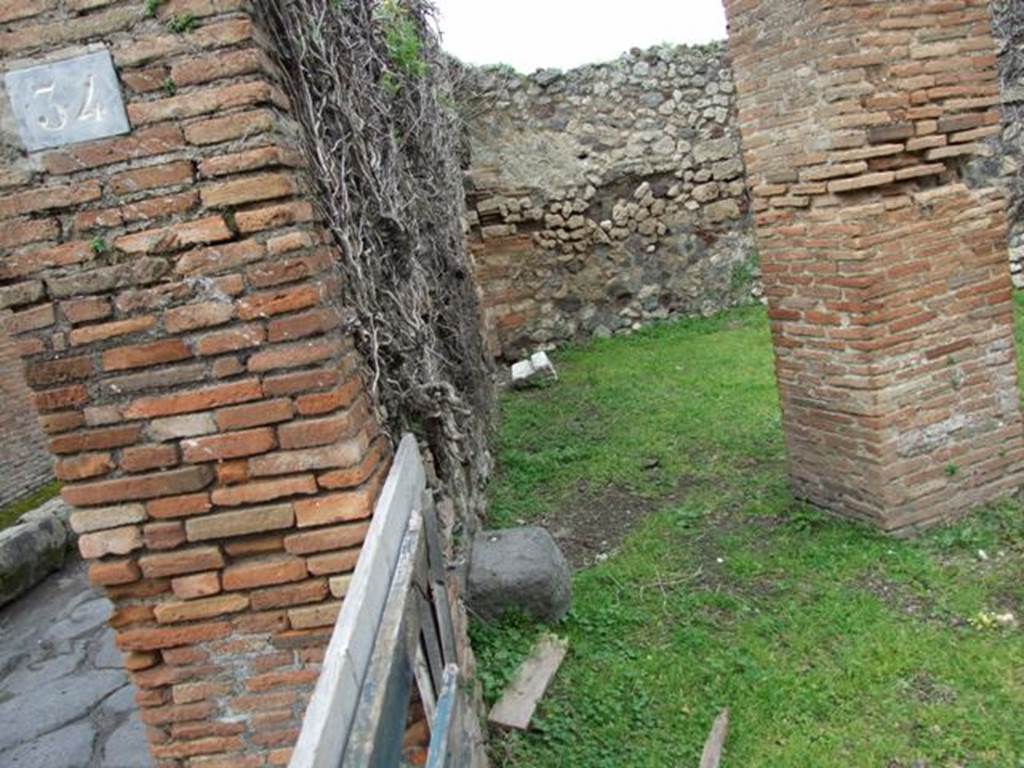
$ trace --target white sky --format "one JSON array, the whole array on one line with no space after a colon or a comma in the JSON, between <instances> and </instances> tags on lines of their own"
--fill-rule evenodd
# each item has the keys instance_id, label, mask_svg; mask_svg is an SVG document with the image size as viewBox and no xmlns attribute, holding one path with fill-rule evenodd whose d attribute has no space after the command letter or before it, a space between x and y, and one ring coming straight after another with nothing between
<instances>
[{"instance_id":1,"label":"white sky","mask_svg":"<svg viewBox=\"0 0 1024 768\"><path fill-rule=\"evenodd\" d=\"M439 11L445 48L465 62L473 64L508 64L525 73L544 68L568 69L585 64L612 60L633 47L645 48L662 43L700 43L726 39L726 20L721 0L433 0Z\"/></svg>"}]
</instances>

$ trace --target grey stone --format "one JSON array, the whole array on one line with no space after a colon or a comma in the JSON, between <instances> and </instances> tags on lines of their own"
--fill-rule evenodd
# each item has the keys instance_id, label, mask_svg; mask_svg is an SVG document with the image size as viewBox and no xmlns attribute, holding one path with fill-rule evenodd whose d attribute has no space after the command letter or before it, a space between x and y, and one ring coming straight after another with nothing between
<instances>
[{"instance_id":1,"label":"grey stone","mask_svg":"<svg viewBox=\"0 0 1024 768\"><path fill-rule=\"evenodd\" d=\"M108 714L115 716L130 714L135 711L136 707L135 700L135 689L133 685L126 683L123 687L117 690L104 699L101 705L101 709Z\"/></svg>"},{"instance_id":2,"label":"grey stone","mask_svg":"<svg viewBox=\"0 0 1024 768\"><path fill-rule=\"evenodd\" d=\"M512 385L516 388L523 388L551 381L557 380L557 373L547 354L543 350L533 354L528 359L517 362L511 367Z\"/></svg>"},{"instance_id":3,"label":"grey stone","mask_svg":"<svg viewBox=\"0 0 1024 768\"><path fill-rule=\"evenodd\" d=\"M0 605L14 599L32 587L48 574L63 564L67 540L67 531L57 517L49 516L39 519L20 523L0 532Z\"/></svg>"},{"instance_id":4,"label":"grey stone","mask_svg":"<svg viewBox=\"0 0 1024 768\"><path fill-rule=\"evenodd\" d=\"M89 764L96 733L92 723L86 720L68 725L48 735L47 739L30 742L5 752L1 757L4 768L81 768Z\"/></svg>"},{"instance_id":5,"label":"grey stone","mask_svg":"<svg viewBox=\"0 0 1024 768\"><path fill-rule=\"evenodd\" d=\"M144 734L144 728L137 716L133 716L112 733L104 746L102 765L106 768L148 768L150 762Z\"/></svg>"},{"instance_id":6,"label":"grey stone","mask_svg":"<svg viewBox=\"0 0 1024 768\"><path fill-rule=\"evenodd\" d=\"M5 724L0 734L0 749L5 749L30 740L89 714L96 705L113 691L125 684L125 674L119 671L84 671L78 674L68 675L40 686L27 695L11 698L0 704L0 722Z\"/></svg>"},{"instance_id":7,"label":"grey stone","mask_svg":"<svg viewBox=\"0 0 1024 768\"><path fill-rule=\"evenodd\" d=\"M42 635L42 642L58 642L64 640L69 640L94 631L104 626L111 613L112 607L110 601L102 597L98 596L82 604L50 625Z\"/></svg>"},{"instance_id":8,"label":"grey stone","mask_svg":"<svg viewBox=\"0 0 1024 768\"><path fill-rule=\"evenodd\" d=\"M514 608L543 621L554 622L564 617L571 604L571 572L562 552L548 531L538 526L480 532L474 541L468 575L468 603L471 610L484 619L495 619Z\"/></svg>"},{"instance_id":9,"label":"grey stone","mask_svg":"<svg viewBox=\"0 0 1024 768\"><path fill-rule=\"evenodd\" d=\"M94 666L100 669L121 669L123 666L123 657L121 652L116 646L112 633L104 633L100 641L98 650L95 657Z\"/></svg>"}]
</instances>

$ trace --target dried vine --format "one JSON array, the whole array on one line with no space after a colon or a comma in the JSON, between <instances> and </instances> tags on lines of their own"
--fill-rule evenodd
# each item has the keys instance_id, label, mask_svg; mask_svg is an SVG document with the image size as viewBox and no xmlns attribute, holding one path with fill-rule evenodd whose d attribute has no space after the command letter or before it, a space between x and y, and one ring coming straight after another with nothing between
<instances>
[{"instance_id":1,"label":"dried vine","mask_svg":"<svg viewBox=\"0 0 1024 768\"><path fill-rule=\"evenodd\" d=\"M342 299L356 311L356 338L371 370L372 389L382 422L393 433L411 429L427 439L439 475L456 504L472 520L483 512L482 486L490 469L489 425L493 407L490 364L483 345L479 310L462 228L464 195L458 159L458 130L445 58L434 30L432 5L422 0L254 0L260 22L274 40L279 65L302 128L320 211L338 246Z\"/></svg>"},{"instance_id":2,"label":"dried vine","mask_svg":"<svg viewBox=\"0 0 1024 768\"><path fill-rule=\"evenodd\" d=\"M1007 95L1012 89L1024 89L1024 4L1019 0L992 0L993 33L999 48L999 70L1002 92ZM1020 166L1024 165L1024 100L1005 100L1003 105L1005 126L1003 151L1017 161ZM1019 172L1007 179L1011 220L1017 222L1024 220L1024 182Z\"/></svg>"}]
</instances>

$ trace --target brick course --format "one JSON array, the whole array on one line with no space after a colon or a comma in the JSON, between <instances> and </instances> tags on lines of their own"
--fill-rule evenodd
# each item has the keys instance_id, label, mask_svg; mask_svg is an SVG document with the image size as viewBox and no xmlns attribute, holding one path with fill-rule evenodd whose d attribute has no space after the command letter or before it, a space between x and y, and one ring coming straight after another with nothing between
<instances>
[{"instance_id":1,"label":"brick course","mask_svg":"<svg viewBox=\"0 0 1024 768\"><path fill-rule=\"evenodd\" d=\"M43 425L35 444L58 455L66 500L79 507L71 518L94 583L106 587L116 606L111 622L136 685L157 766L258 765L285 763L316 676L343 591L320 574L350 573L389 458L359 372L363 364L341 326L329 239L315 217L289 106L243 0L166 0L149 20L141 3L40 2L0 4L0 54L13 61L58 55L65 46L103 42L113 53L133 130L126 135L14 158L0 177L0 241L7 254L0 272L0 310L9 310L10 341L24 357L27 377L3 375L2 386L31 386L3 399L3 429L23 428L33 400ZM197 26L183 35L167 33L166 20L185 11L196 15ZM30 440L3 439L25 458ZM168 78L177 85L173 97L164 92Z\"/></svg>"},{"instance_id":2,"label":"brick course","mask_svg":"<svg viewBox=\"0 0 1024 768\"><path fill-rule=\"evenodd\" d=\"M1024 454L1012 321L1011 287L1006 268L1006 219L1003 195L996 188L971 188L961 164L989 150L971 130L1000 123L996 54L986 0L874 0L727 0L740 121L772 328L792 481L798 497L899 533L949 518L1020 487Z\"/></svg>"},{"instance_id":3,"label":"brick course","mask_svg":"<svg viewBox=\"0 0 1024 768\"><path fill-rule=\"evenodd\" d=\"M54 475L54 464L47 447L44 431L35 417L32 405L32 395L26 383L15 341L8 332L8 324L0 316L0 465L3 469L3 481L0 485L0 506L24 496L50 481ZM46 378L54 380L62 378L60 374L43 369L40 373Z\"/></svg>"}]
</instances>

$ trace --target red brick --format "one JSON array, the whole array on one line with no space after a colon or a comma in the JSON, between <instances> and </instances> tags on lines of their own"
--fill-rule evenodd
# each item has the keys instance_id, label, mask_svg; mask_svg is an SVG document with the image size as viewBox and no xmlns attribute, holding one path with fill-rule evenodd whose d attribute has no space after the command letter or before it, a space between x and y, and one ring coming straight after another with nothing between
<instances>
[{"instance_id":1,"label":"red brick","mask_svg":"<svg viewBox=\"0 0 1024 768\"><path fill-rule=\"evenodd\" d=\"M62 314L70 323L75 324L108 318L112 312L108 299L90 297L61 302L60 306Z\"/></svg>"},{"instance_id":2,"label":"red brick","mask_svg":"<svg viewBox=\"0 0 1024 768\"><path fill-rule=\"evenodd\" d=\"M192 353L187 344L179 339L166 339L156 342L115 348L104 352L102 356L102 364L105 371L117 371L154 366L166 363L182 361L192 357Z\"/></svg>"},{"instance_id":3,"label":"red brick","mask_svg":"<svg viewBox=\"0 0 1024 768\"><path fill-rule=\"evenodd\" d=\"M180 127L172 123L148 128L138 129L128 136L102 141L86 143L49 153L42 158L47 171L54 174L65 174L98 167L128 160L163 154L184 147L184 138Z\"/></svg>"},{"instance_id":4,"label":"red brick","mask_svg":"<svg viewBox=\"0 0 1024 768\"><path fill-rule=\"evenodd\" d=\"M77 506L93 506L124 501L142 500L191 492L205 487L213 478L212 470L205 466L195 466L146 475L65 486L62 495L68 503Z\"/></svg>"},{"instance_id":5,"label":"red brick","mask_svg":"<svg viewBox=\"0 0 1024 768\"><path fill-rule=\"evenodd\" d=\"M314 217L314 210L311 204L301 201L297 201L268 206L238 213L235 218L239 232L246 234L312 221Z\"/></svg>"},{"instance_id":6,"label":"red brick","mask_svg":"<svg viewBox=\"0 0 1024 768\"><path fill-rule=\"evenodd\" d=\"M102 586L119 585L137 581L141 575L137 563L130 559L96 561L89 566L89 578L92 585Z\"/></svg>"},{"instance_id":7,"label":"red brick","mask_svg":"<svg viewBox=\"0 0 1024 768\"><path fill-rule=\"evenodd\" d=\"M351 488L361 485L369 479L380 466L386 472L386 465L390 450L390 446L385 438L379 438L373 445L359 465L353 467L326 472L318 476L318 484L322 487L328 489L342 489Z\"/></svg>"},{"instance_id":8,"label":"red brick","mask_svg":"<svg viewBox=\"0 0 1024 768\"><path fill-rule=\"evenodd\" d=\"M295 449L326 445L352 435L364 426L369 417L368 411L364 404L359 403L346 411L322 418L293 421L278 427L278 434L282 449Z\"/></svg>"},{"instance_id":9,"label":"red brick","mask_svg":"<svg viewBox=\"0 0 1024 768\"><path fill-rule=\"evenodd\" d=\"M174 82L182 86L197 84L258 71L263 68L265 59L262 53L255 49L248 48L185 60L174 65L171 76Z\"/></svg>"},{"instance_id":10,"label":"red brick","mask_svg":"<svg viewBox=\"0 0 1024 768\"><path fill-rule=\"evenodd\" d=\"M189 143L202 146L248 137L252 137L266 132L274 128L276 124L274 114L268 110L261 109L253 111L216 118L188 125L185 130L185 135Z\"/></svg>"},{"instance_id":11,"label":"red brick","mask_svg":"<svg viewBox=\"0 0 1024 768\"><path fill-rule=\"evenodd\" d=\"M273 319L268 326L268 340L272 343L284 341L292 341L326 333L339 325L339 318L337 313L332 310L314 310L303 314Z\"/></svg>"},{"instance_id":12,"label":"red brick","mask_svg":"<svg viewBox=\"0 0 1024 768\"><path fill-rule=\"evenodd\" d=\"M157 320L155 316L148 315L97 325L86 326L72 330L69 335L69 339L72 345L85 345L121 336L143 332L150 330L156 326Z\"/></svg>"},{"instance_id":13,"label":"red brick","mask_svg":"<svg viewBox=\"0 0 1024 768\"><path fill-rule=\"evenodd\" d=\"M311 370L313 371L292 372L264 378L264 391L268 397L297 394L311 390L324 389L335 385L340 378L338 372L330 370Z\"/></svg>"},{"instance_id":14,"label":"red brick","mask_svg":"<svg viewBox=\"0 0 1024 768\"><path fill-rule=\"evenodd\" d=\"M227 554L234 558L277 553L283 553L283 534L279 532L273 532L264 534L235 539L224 542L223 546Z\"/></svg>"},{"instance_id":15,"label":"red brick","mask_svg":"<svg viewBox=\"0 0 1024 768\"><path fill-rule=\"evenodd\" d=\"M218 488L212 492L212 501L219 506L235 506L265 502L296 495L314 495L317 491L317 483L313 475L301 475L271 480L251 481L231 488Z\"/></svg>"},{"instance_id":16,"label":"red brick","mask_svg":"<svg viewBox=\"0 0 1024 768\"><path fill-rule=\"evenodd\" d=\"M140 168L113 175L108 182L108 188L116 195L122 196L150 189L183 185L192 183L194 179L192 163L188 161L176 161L169 163Z\"/></svg>"},{"instance_id":17,"label":"red brick","mask_svg":"<svg viewBox=\"0 0 1024 768\"><path fill-rule=\"evenodd\" d=\"M178 465L178 455L176 447L170 444L160 444L158 445L145 445L126 448L121 453L120 465L123 470L130 473L139 472L155 469L164 469Z\"/></svg>"},{"instance_id":18,"label":"red brick","mask_svg":"<svg viewBox=\"0 0 1024 768\"><path fill-rule=\"evenodd\" d=\"M348 549L318 554L308 557L306 562L310 575L318 576L350 572L354 570L360 553L360 546Z\"/></svg>"},{"instance_id":19,"label":"red brick","mask_svg":"<svg viewBox=\"0 0 1024 768\"><path fill-rule=\"evenodd\" d=\"M212 216L200 219L122 236L114 242L115 247L129 254L142 254L165 253L181 250L190 246L208 244L231 240L234 236L224 219L220 216Z\"/></svg>"},{"instance_id":20,"label":"red brick","mask_svg":"<svg viewBox=\"0 0 1024 768\"><path fill-rule=\"evenodd\" d=\"M143 526L143 539L147 548L151 550L162 550L175 549L186 541L183 523L176 521L160 522L149 523Z\"/></svg>"},{"instance_id":21,"label":"red brick","mask_svg":"<svg viewBox=\"0 0 1024 768\"><path fill-rule=\"evenodd\" d=\"M65 411L65 412L49 414L41 414L39 417L39 422L44 432L48 434L57 434L71 430L77 429L85 424L84 413L80 411Z\"/></svg>"},{"instance_id":22,"label":"red brick","mask_svg":"<svg viewBox=\"0 0 1024 768\"><path fill-rule=\"evenodd\" d=\"M244 747L241 737L232 736L230 737L215 737L186 741L176 741L166 745L150 744L150 753L157 759L176 759L191 757L190 764L199 768L204 765L208 768L210 762L197 760L195 756L214 755L229 752L233 754L232 758L226 758L224 765L239 768L252 762L248 758L233 755Z\"/></svg>"},{"instance_id":23,"label":"red brick","mask_svg":"<svg viewBox=\"0 0 1024 768\"><path fill-rule=\"evenodd\" d=\"M168 333L177 333L224 324L232 319L234 312L233 304L222 302L208 302L204 303L187 305L168 310L163 314L164 326Z\"/></svg>"},{"instance_id":24,"label":"red brick","mask_svg":"<svg viewBox=\"0 0 1024 768\"><path fill-rule=\"evenodd\" d=\"M287 421L293 417L294 409L291 401L284 398L249 404L218 410L214 415L218 428L224 431L242 429Z\"/></svg>"},{"instance_id":25,"label":"red brick","mask_svg":"<svg viewBox=\"0 0 1024 768\"><path fill-rule=\"evenodd\" d=\"M198 354L206 356L223 354L237 351L261 345L265 339L265 330L260 324L249 324L233 327L229 329L200 336L195 341L195 347Z\"/></svg>"},{"instance_id":26,"label":"red brick","mask_svg":"<svg viewBox=\"0 0 1024 768\"><path fill-rule=\"evenodd\" d=\"M222 638L230 634L231 626L228 622L198 623L182 627L166 627L147 629L131 629L119 631L116 635L116 641L119 648L124 651L147 651L186 645ZM142 713L143 722L148 722L146 714L155 710L149 710ZM200 719L190 717L186 719Z\"/></svg>"},{"instance_id":27,"label":"red brick","mask_svg":"<svg viewBox=\"0 0 1024 768\"><path fill-rule=\"evenodd\" d=\"M118 210L125 223L131 223L145 221L155 222L160 219L188 213L199 205L199 194L194 191L187 191L176 194L164 195L125 204Z\"/></svg>"},{"instance_id":28,"label":"red brick","mask_svg":"<svg viewBox=\"0 0 1024 768\"><path fill-rule=\"evenodd\" d=\"M367 448L368 441L365 436L362 435L327 446L290 451L280 451L250 459L250 470L253 476L260 477L299 473L319 469L331 469L339 467L350 467L360 462Z\"/></svg>"},{"instance_id":29,"label":"red brick","mask_svg":"<svg viewBox=\"0 0 1024 768\"><path fill-rule=\"evenodd\" d=\"M247 367L250 372L262 372L309 365L327 360L339 354L343 348L340 342L332 337L313 340L272 346L264 349L250 356Z\"/></svg>"},{"instance_id":30,"label":"red brick","mask_svg":"<svg viewBox=\"0 0 1024 768\"><path fill-rule=\"evenodd\" d=\"M141 398L132 402L124 411L125 417L130 419L159 417L190 413L259 399L263 396L259 380L250 379L242 381L229 383L193 390L173 393L166 395Z\"/></svg>"},{"instance_id":31,"label":"red brick","mask_svg":"<svg viewBox=\"0 0 1024 768\"><path fill-rule=\"evenodd\" d=\"M0 23L4 23L34 16L56 8L58 0L0 0Z\"/></svg>"},{"instance_id":32,"label":"red brick","mask_svg":"<svg viewBox=\"0 0 1024 768\"><path fill-rule=\"evenodd\" d=\"M369 522L354 523L310 530L285 536L284 545L287 552L297 555L306 555L331 550L361 546L369 529Z\"/></svg>"},{"instance_id":33,"label":"red brick","mask_svg":"<svg viewBox=\"0 0 1024 768\"><path fill-rule=\"evenodd\" d=\"M109 452L101 453L87 453L59 460L55 465L55 474L58 479L65 481L82 480L107 474L116 466Z\"/></svg>"},{"instance_id":34,"label":"red brick","mask_svg":"<svg viewBox=\"0 0 1024 768\"><path fill-rule=\"evenodd\" d=\"M96 200L103 196L100 186L96 181L91 180L64 186L38 187L10 196L0 198L0 218L9 218L30 213L68 207Z\"/></svg>"},{"instance_id":35,"label":"red brick","mask_svg":"<svg viewBox=\"0 0 1024 768\"><path fill-rule=\"evenodd\" d=\"M197 116L214 112L220 112L238 107L255 105L270 102L285 103L283 96L266 82L254 81L201 90L154 101L130 103L127 108L129 119L133 125L145 125L166 120ZM186 129L186 134L191 142L195 143L196 131Z\"/></svg>"},{"instance_id":36,"label":"red brick","mask_svg":"<svg viewBox=\"0 0 1024 768\"><path fill-rule=\"evenodd\" d=\"M318 602L323 600L329 595L327 580L320 578L287 585L261 589L250 593L250 600L253 609L259 611Z\"/></svg>"},{"instance_id":37,"label":"red brick","mask_svg":"<svg viewBox=\"0 0 1024 768\"><path fill-rule=\"evenodd\" d=\"M45 270L75 265L92 260L95 256L91 243L83 241L75 241L40 249L22 250L7 256L0 268L0 279L11 279L19 277L26 277Z\"/></svg>"},{"instance_id":38,"label":"red brick","mask_svg":"<svg viewBox=\"0 0 1024 768\"><path fill-rule=\"evenodd\" d=\"M5 327L7 332L14 336L54 325L56 321L55 305L51 303L36 306L20 312L10 314L4 320L0 320L0 326Z\"/></svg>"},{"instance_id":39,"label":"red brick","mask_svg":"<svg viewBox=\"0 0 1024 768\"><path fill-rule=\"evenodd\" d=\"M243 151L231 154L218 156L203 160L199 165L200 176L212 178L235 174L275 166L297 166L302 164L301 155L296 151L286 147L271 145Z\"/></svg>"},{"instance_id":40,"label":"red brick","mask_svg":"<svg viewBox=\"0 0 1024 768\"><path fill-rule=\"evenodd\" d=\"M289 622L293 629L308 629L333 626L336 622L341 609L341 602L330 602L290 609L288 613Z\"/></svg>"},{"instance_id":41,"label":"red brick","mask_svg":"<svg viewBox=\"0 0 1024 768\"><path fill-rule=\"evenodd\" d=\"M172 699L175 704L186 704L209 699L220 696L225 696L231 692L231 684L227 682L197 682L195 683L182 683L174 685L172 689ZM213 725L226 725L230 728L232 733L240 733L244 731L244 725L240 723L225 723Z\"/></svg>"},{"instance_id":42,"label":"red brick","mask_svg":"<svg viewBox=\"0 0 1024 768\"><path fill-rule=\"evenodd\" d=\"M273 428L266 427L250 430L190 439L182 441L183 457L186 462L195 463L218 461L255 455L272 450L276 445L276 438Z\"/></svg>"},{"instance_id":43,"label":"red brick","mask_svg":"<svg viewBox=\"0 0 1024 768\"><path fill-rule=\"evenodd\" d=\"M307 500L299 500L294 503L298 528L303 528L365 519L370 516L382 479L380 473L376 477L358 489L343 491Z\"/></svg>"},{"instance_id":44,"label":"red brick","mask_svg":"<svg viewBox=\"0 0 1024 768\"><path fill-rule=\"evenodd\" d=\"M87 379L94 373L94 367L91 359L87 357L75 357L49 361L31 362L25 365L25 377L31 387L44 387Z\"/></svg>"},{"instance_id":45,"label":"red brick","mask_svg":"<svg viewBox=\"0 0 1024 768\"><path fill-rule=\"evenodd\" d=\"M302 669L298 670L280 671L269 672L251 677L246 682L246 686L250 691L255 693L267 691L282 687L290 689L302 688L316 681L319 675L319 669Z\"/></svg>"},{"instance_id":46,"label":"red brick","mask_svg":"<svg viewBox=\"0 0 1024 768\"><path fill-rule=\"evenodd\" d=\"M59 220L52 218L28 219L18 221L7 222L0 232L0 248L10 249L23 245L56 238L60 235ZM6 264L0 270L0 274L7 275Z\"/></svg>"},{"instance_id":47,"label":"red brick","mask_svg":"<svg viewBox=\"0 0 1024 768\"><path fill-rule=\"evenodd\" d=\"M284 555L271 557L266 559L243 562L226 567L222 575L222 585L224 590L239 590L299 581L307 578L306 563L303 559Z\"/></svg>"},{"instance_id":48,"label":"red brick","mask_svg":"<svg viewBox=\"0 0 1024 768\"><path fill-rule=\"evenodd\" d=\"M189 540L193 542L227 538L290 528L294 525L294 514L290 504L277 504L277 505L249 508L191 518L186 523L186 533Z\"/></svg>"},{"instance_id":49,"label":"red brick","mask_svg":"<svg viewBox=\"0 0 1024 768\"><path fill-rule=\"evenodd\" d=\"M363 389L363 381L357 376L350 379L340 387L327 392L302 395L296 399L296 407L299 413L304 416L320 415L344 408L348 408Z\"/></svg>"},{"instance_id":50,"label":"red brick","mask_svg":"<svg viewBox=\"0 0 1024 768\"><path fill-rule=\"evenodd\" d=\"M177 623L212 618L245 610L249 607L249 599L243 595L235 594L226 594L211 597L179 602L167 602L159 604L154 607L154 613L158 622L162 624Z\"/></svg>"},{"instance_id":51,"label":"red brick","mask_svg":"<svg viewBox=\"0 0 1024 768\"><path fill-rule=\"evenodd\" d=\"M166 552L146 554L140 558L139 563L143 574L148 578L171 577L223 567L224 559L219 549L214 546L201 546L188 549Z\"/></svg>"},{"instance_id":52,"label":"red brick","mask_svg":"<svg viewBox=\"0 0 1024 768\"><path fill-rule=\"evenodd\" d=\"M87 451L99 451L131 445L138 441L141 433L141 424L129 424L111 427L67 433L51 438L50 443L50 450L57 454L72 454Z\"/></svg>"},{"instance_id":53,"label":"red brick","mask_svg":"<svg viewBox=\"0 0 1024 768\"><path fill-rule=\"evenodd\" d=\"M200 190L202 203L209 208L226 207L290 196L298 192L298 186L293 176L288 173L265 173L208 185Z\"/></svg>"},{"instance_id":54,"label":"red brick","mask_svg":"<svg viewBox=\"0 0 1024 768\"><path fill-rule=\"evenodd\" d=\"M78 540L79 551L84 559L97 559L107 555L126 555L144 546L139 526L126 526L119 528L114 528L93 533L82 534Z\"/></svg>"},{"instance_id":55,"label":"red brick","mask_svg":"<svg viewBox=\"0 0 1024 768\"><path fill-rule=\"evenodd\" d=\"M176 577L171 580L172 589L176 597L184 600L210 596L219 593L221 589L219 571L208 571L189 575Z\"/></svg>"},{"instance_id":56,"label":"red brick","mask_svg":"<svg viewBox=\"0 0 1024 768\"><path fill-rule=\"evenodd\" d=\"M208 493L196 493L166 498L156 499L148 503L146 508L149 515L157 519L172 519L207 513L212 507Z\"/></svg>"}]
</instances>

